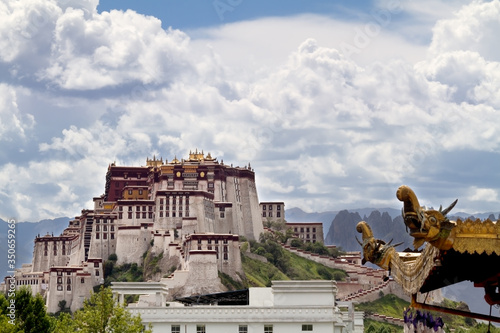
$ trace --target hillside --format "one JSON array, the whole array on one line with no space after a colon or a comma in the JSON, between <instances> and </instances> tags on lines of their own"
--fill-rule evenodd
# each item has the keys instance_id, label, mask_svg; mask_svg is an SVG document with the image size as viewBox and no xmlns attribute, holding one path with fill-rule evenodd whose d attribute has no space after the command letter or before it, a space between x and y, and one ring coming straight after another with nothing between
<instances>
[{"instance_id":1,"label":"hillside","mask_svg":"<svg viewBox=\"0 0 500 333\"><path fill-rule=\"evenodd\" d=\"M395 296L396 295L384 295L380 298L372 302L359 303L355 307L356 310L364 311L368 315L374 313L402 319L405 310L409 305L409 303ZM487 332L487 325L480 323L473 319L459 316L435 312L430 312L434 318L441 317L445 325L445 331L449 332L449 329L454 329L458 332ZM395 326L369 320L365 319L365 332L400 332L402 328L396 328ZM441 305L444 307L466 311L470 310L466 303L445 299ZM500 333L500 329L491 326L491 332Z\"/></svg>"},{"instance_id":2,"label":"hillside","mask_svg":"<svg viewBox=\"0 0 500 333\"><path fill-rule=\"evenodd\" d=\"M318 279L331 280L344 280L347 276L345 271L331 268L303 258L289 252L273 241L268 240L264 243L254 242L244 242L241 247L242 263L245 276L243 283L236 286L241 288L256 287L269 287L272 280L314 280ZM233 285L224 284L230 289L236 289ZM249 253L253 254L251 257Z\"/></svg>"}]
</instances>

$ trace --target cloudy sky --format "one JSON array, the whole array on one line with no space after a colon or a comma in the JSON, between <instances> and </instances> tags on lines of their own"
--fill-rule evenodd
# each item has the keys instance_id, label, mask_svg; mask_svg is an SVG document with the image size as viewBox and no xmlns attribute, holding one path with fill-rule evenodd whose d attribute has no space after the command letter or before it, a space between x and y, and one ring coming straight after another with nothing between
<instances>
[{"instance_id":1,"label":"cloudy sky","mask_svg":"<svg viewBox=\"0 0 500 333\"><path fill-rule=\"evenodd\" d=\"M287 208L299 207L307 211L319 211L369 207L402 207L395 197L396 188L403 183L412 186L424 205L438 207L459 198L455 211L479 212L500 211L500 1L390 0L372 1L280 0L272 1L228 0L170 0L166 1L108 0L0 0L0 217L34 221L44 218L78 215L82 208L91 208L92 197L103 194L106 168L113 161L120 165L144 165L146 157L160 156L168 160L187 157L189 150L202 149L228 164L251 165L255 170L260 201L284 201Z\"/></svg>"}]
</instances>

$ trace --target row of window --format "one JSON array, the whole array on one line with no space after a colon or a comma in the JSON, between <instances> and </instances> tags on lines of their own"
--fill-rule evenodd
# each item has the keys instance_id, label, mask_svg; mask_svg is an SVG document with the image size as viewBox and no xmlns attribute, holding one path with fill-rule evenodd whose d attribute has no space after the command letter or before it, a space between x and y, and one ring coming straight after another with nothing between
<instances>
[{"instance_id":1,"label":"row of window","mask_svg":"<svg viewBox=\"0 0 500 333\"><path fill-rule=\"evenodd\" d=\"M143 176L139 173L138 172L135 176L133 173L130 176L131 177L136 177L137 179L141 179L142 177ZM123 178L125 179L129 179L129 176L128 172L126 172L123 174ZM115 182L116 186L118 186L121 184L117 181ZM117 177L119 177L118 174ZM127 186L127 183L126 184Z\"/></svg>"},{"instance_id":2,"label":"row of window","mask_svg":"<svg viewBox=\"0 0 500 333\"><path fill-rule=\"evenodd\" d=\"M160 211L159 213L159 217L183 217L183 213L181 212L171 212L173 213L168 212L168 211L164 213L165 212ZM189 217L189 211L186 211L184 216L187 217Z\"/></svg>"},{"instance_id":3,"label":"row of window","mask_svg":"<svg viewBox=\"0 0 500 333\"><path fill-rule=\"evenodd\" d=\"M105 224L102 228L103 231L108 231L108 229L106 225ZM110 231L115 231L114 226L115 225L111 225L110 227ZM98 225L96 225L96 231L100 231L100 226Z\"/></svg>"},{"instance_id":4,"label":"row of window","mask_svg":"<svg viewBox=\"0 0 500 333\"><path fill-rule=\"evenodd\" d=\"M212 244L212 240L210 237L207 241L208 244ZM228 240L227 239L223 239L223 244L228 244ZM198 245L199 244L202 244L202 240L201 238L197 240ZM219 243L219 239L215 239L215 244L218 244Z\"/></svg>"},{"instance_id":5,"label":"row of window","mask_svg":"<svg viewBox=\"0 0 500 333\"><path fill-rule=\"evenodd\" d=\"M143 212L142 214L142 218L144 219L148 218L151 219L153 218L153 214L152 212L146 213L148 212ZM133 217L133 213L132 212L128 212L127 218L130 219L134 218ZM141 214L140 212L136 212L136 219L140 219L141 218ZM118 215L119 220L120 219L123 219L123 213L120 212Z\"/></svg>"},{"instance_id":6,"label":"row of window","mask_svg":"<svg viewBox=\"0 0 500 333\"><path fill-rule=\"evenodd\" d=\"M197 324L199 325L196 325L196 333L205 333L207 332L206 327L206 325L201 324ZM181 325L171 325L171 333L180 333L181 331ZM238 333L248 333L248 325L239 325L238 328ZM311 324L302 324L302 331L313 331L313 325ZM273 325L264 325L263 330L264 333L273 333Z\"/></svg>"},{"instance_id":7,"label":"row of window","mask_svg":"<svg viewBox=\"0 0 500 333\"><path fill-rule=\"evenodd\" d=\"M153 206L147 206L145 205L141 206L136 206L135 212L140 212L142 206L142 211L144 212L148 211L152 211L153 210ZM132 212L133 210L133 206L128 206L128 212ZM123 211L123 206L119 206L119 211ZM126 205L125 207L127 207Z\"/></svg>"},{"instance_id":8,"label":"row of window","mask_svg":"<svg viewBox=\"0 0 500 333\"><path fill-rule=\"evenodd\" d=\"M63 283L62 277L58 277L57 280L57 291L62 291L63 289L62 281ZM66 289L67 291L71 291L72 290L71 285L71 279L69 276L67 279L66 285ZM82 284L85 283L85 279L82 277L80 280L80 281ZM69 272L68 273L69 275Z\"/></svg>"},{"instance_id":9,"label":"row of window","mask_svg":"<svg viewBox=\"0 0 500 333\"><path fill-rule=\"evenodd\" d=\"M189 196L183 197L184 196L172 196L172 203L174 206L177 202L177 200L179 204L182 205L183 201L187 204L189 201ZM164 201L168 206L168 204L170 201L170 197L165 197L167 198L160 198L160 205L164 205ZM184 198L184 201L183 199Z\"/></svg>"},{"instance_id":10,"label":"row of window","mask_svg":"<svg viewBox=\"0 0 500 333\"><path fill-rule=\"evenodd\" d=\"M108 239L108 234L103 232L102 235L102 239ZM109 236L110 234L110 239L115 239L115 235L114 233L110 233ZM94 235L96 235L95 239L100 239L100 233L98 232Z\"/></svg>"},{"instance_id":11,"label":"row of window","mask_svg":"<svg viewBox=\"0 0 500 333\"><path fill-rule=\"evenodd\" d=\"M96 218L95 220L96 224L103 223L113 223L113 220L109 218ZM121 206L120 207L121 209Z\"/></svg>"},{"instance_id":12,"label":"row of window","mask_svg":"<svg viewBox=\"0 0 500 333\"><path fill-rule=\"evenodd\" d=\"M39 284L39 280L38 279L24 280L20 280L16 279L16 285L37 285ZM42 283L44 283L44 280L42 280Z\"/></svg>"},{"instance_id":13,"label":"row of window","mask_svg":"<svg viewBox=\"0 0 500 333\"><path fill-rule=\"evenodd\" d=\"M267 217L273 217L273 213L272 212L268 212L267 215ZM281 217L281 213L279 212L277 212L276 215L276 217L280 218ZM266 212L263 212L262 215L264 217L266 217Z\"/></svg>"},{"instance_id":14,"label":"row of window","mask_svg":"<svg viewBox=\"0 0 500 333\"><path fill-rule=\"evenodd\" d=\"M272 210L273 209L273 205L267 205L269 206L263 205L262 204L262 209L265 210L266 210L266 207L268 207L268 210ZM279 211L281 210L281 206L279 204L276 209Z\"/></svg>"},{"instance_id":15,"label":"row of window","mask_svg":"<svg viewBox=\"0 0 500 333\"><path fill-rule=\"evenodd\" d=\"M304 233L304 229L306 232L310 232L310 228L309 227L305 228L301 227L303 228L300 228L300 232L303 233ZM296 232L298 232L298 228L296 226L294 229L294 232L298 233ZM312 232L314 233L316 232L316 228L312 228Z\"/></svg>"}]
</instances>

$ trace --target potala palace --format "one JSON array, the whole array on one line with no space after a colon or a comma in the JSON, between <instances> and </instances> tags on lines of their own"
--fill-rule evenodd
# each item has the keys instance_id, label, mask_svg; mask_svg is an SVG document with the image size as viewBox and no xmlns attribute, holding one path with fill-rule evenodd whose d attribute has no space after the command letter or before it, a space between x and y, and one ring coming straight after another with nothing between
<instances>
[{"instance_id":1,"label":"potala palace","mask_svg":"<svg viewBox=\"0 0 500 333\"><path fill-rule=\"evenodd\" d=\"M94 209L84 209L59 236L47 235L35 237L32 264L26 264L16 272L15 277L18 285L30 285L34 293L40 292L46 298L49 312L56 312L60 301L65 300L72 311L79 309L94 287L103 282L103 263L112 253L117 255L117 264L142 262L144 253L149 250L154 254L163 253L163 257L169 268L175 265L176 273L169 277L169 286L174 287L182 294L189 294L220 291L224 290L217 275L219 270L237 279L242 272L239 248L239 235L251 239L258 239L263 227L255 181L255 175L250 166L238 167L229 166L202 152L190 152L189 159L165 161L155 158L146 160L146 165L141 167L109 165L107 173L104 194L93 199Z\"/></svg>"}]
</instances>

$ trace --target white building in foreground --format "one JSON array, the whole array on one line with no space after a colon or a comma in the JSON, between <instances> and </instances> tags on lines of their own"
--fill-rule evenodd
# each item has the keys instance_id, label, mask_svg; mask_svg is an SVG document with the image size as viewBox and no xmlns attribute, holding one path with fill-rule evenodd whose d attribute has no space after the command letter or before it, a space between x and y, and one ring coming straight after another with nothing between
<instances>
[{"instance_id":1,"label":"white building in foreground","mask_svg":"<svg viewBox=\"0 0 500 333\"><path fill-rule=\"evenodd\" d=\"M249 288L246 300L242 296L242 291L235 292L238 296L237 303L244 303L248 305L220 305L230 303L231 292L218 294L195 296L186 298L160 306L158 302L160 294L164 292L160 287L151 289L146 293L151 296L143 297L137 304L131 304L129 308L133 314L140 314L144 324L152 324L153 332L186 333L294 333L302 332L332 333L363 333L363 312L354 311L351 303L336 304L335 299L337 289L335 281L314 281L273 281L271 288ZM129 288L126 283L113 283L112 291L120 297L134 289L139 293L146 294L145 289L140 293L138 288ZM197 305L196 300L204 300L212 304Z\"/></svg>"}]
</instances>

